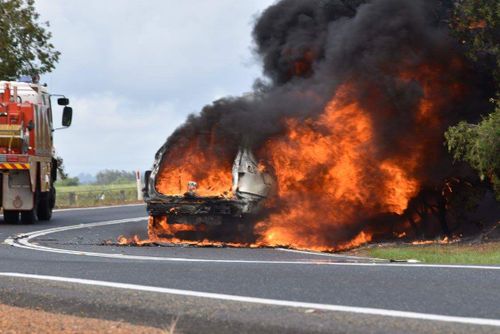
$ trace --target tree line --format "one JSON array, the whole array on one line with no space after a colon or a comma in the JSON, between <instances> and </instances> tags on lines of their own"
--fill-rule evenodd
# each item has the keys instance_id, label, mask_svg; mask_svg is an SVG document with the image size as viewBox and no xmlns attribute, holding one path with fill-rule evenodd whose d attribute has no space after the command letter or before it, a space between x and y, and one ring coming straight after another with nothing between
<instances>
[{"instance_id":1,"label":"tree line","mask_svg":"<svg viewBox=\"0 0 500 334\"><path fill-rule=\"evenodd\" d=\"M98 172L95 176L95 181L91 182L91 184L99 185L124 184L128 184L136 181L136 177L135 172L131 171L111 169L106 169ZM67 174L64 178L60 178L57 184L60 186L77 186L81 184L79 177L69 177Z\"/></svg>"}]
</instances>

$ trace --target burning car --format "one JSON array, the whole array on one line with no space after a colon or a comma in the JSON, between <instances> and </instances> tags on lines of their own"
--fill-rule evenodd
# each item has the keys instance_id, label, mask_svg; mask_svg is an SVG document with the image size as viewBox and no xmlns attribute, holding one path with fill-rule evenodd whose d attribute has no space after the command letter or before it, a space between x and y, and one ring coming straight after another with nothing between
<instances>
[{"instance_id":1,"label":"burning car","mask_svg":"<svg viewBox=\"0 0 500 334\"><path fill-rule=\"evenodd\" d=\"M259 214L263 208L265 200L273 195L275 187L275 182L272 176L257 160L251 151L246 148L240 148L237 154L232 167L232 187L230 191L218 195L206 196L198 194L198 181L190 180L185 183L185 192L176 194L165 194L160 191L157 185L162 165L169 162L164 160L166 149L162 148L157 154L153 169L145 173L145 187L143 191L148 213L151 218L149 231L160 230L164 233L175 235L181 234L183 239L200 238L200 233L210 235L211 233L222 234L233 240L236 234L243 236L249 236L253 228L248 218ZM183 184L181 175L179 175L179 191ZM231 170L227 170L228 175ZM159 225L164 225L161 229ZM178 226L182 226L180 231Z\"/></svg>"},{"instance_id":2,"label":"burning car","mask_svg":"<svg viewBox=\"0 0 500 334\"><path fill-rule=\"evenodd\" d=\"M168 138L156 156L152 171L146 174L145 198L150 216L148 242L184 243L190 241L204 245L233 244L268 247L286 247L323 251L340 251L369 242L394 238L416 238L450 234L449 221L460 227L462 218L454 218L452 207L461 200L447 200L443 194L459 194L450 186L448 191L443 191L443 182L452 178L460 179L467 173L457 164L453 164L443 144L443 134L449 126L464 120L470 123L479 120L479 110L489 110L485 100L495 91L482 84L492 80L472 70L452 35L443 33L449 23L445 15L453 9L438 1L435 7L419 1L355 1L346 6L336 1L293 1L283 0L268 8L257 20L252 33L256 53L262 61L264 78L256 81L252 91L241 96L228 96L214 101L188 117ZM248 236L249 241L241 242L240 236ZM441 20L435 20L438 12L444 15ZM459 187L465 182L450 183Z\"/></svg>"}]
</instances>

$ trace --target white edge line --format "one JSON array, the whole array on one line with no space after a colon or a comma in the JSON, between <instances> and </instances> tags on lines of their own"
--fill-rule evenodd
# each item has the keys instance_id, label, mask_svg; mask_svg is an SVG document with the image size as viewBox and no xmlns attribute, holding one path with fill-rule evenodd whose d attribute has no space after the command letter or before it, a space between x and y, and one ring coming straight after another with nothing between
<instances>
[{"instance_id":1,"label":"white edge line","mask_svg":"<svg viewBox=\"0 0 500 334\"><path fill-rule=\"evenodd\" d=\"M327 304L312 303L292 301L261 298L234 295L175 289L122 283L74 278L16 273L0 272L0 276L18 278L22 278L43 280L78 284L148 292L212 299L277 306L312 309L339 312L371 315L422 320L426 320L477 325L482 325L500 327L500 320L496 319L452 316L402 311L385 309L358 307Z\"/></svg>"},{"instance_id":2,"label":"white edge line","mask_svg":"<svg viewBox=\"0 0 500 334\"><path fill-rule=\"evenodd\" d=\"M269 264L320 265L343 266L364 266L373 267L377 266L415 268L438 268L461 269L500 270L500 266L466 265L426 264L416 263L379 263L375 262L361 263L320 261L285 261L263 260L232 260L210 259L190 258L145 256L110 253L102 253L61 249L42 246L30 243L31 239L49 234L71 230L119 224L132 222L136 222L147 219L147 217L139 217L135 218L81 224L48 229L21 234L5 239L3 243L16 247L32 250L74 255L131 260L159 261L176 262L221 263Z\"/></svg>"},{"instance_id":3,"label":"white edge line","mask_svg":"<svg viewBox=\"0 0 500 334\"><path fill-rule=\"evenodd\" d=\"M128 207L141 206L145 206L145 203L135 203L137 204L133 204L113 205L108 206L88 207L69 208L61 209L56 209L52 211L54 212L59 212L72 211L89 210L108 209L115 208Z\"/></svg>"},{"instance_id":4,"label":"white edge line","mask_svg":"<svg viewBox=\"0 0 500 334\"><path fill-rule=\"evenodd\" d=\"M320 256L338 258L344 258L353 259L366 260L387 261L389 261L386 259L369 257L365 257L349 255L335 254L329 253L325 253L313 251L300 250L284 248L274 248L277 250L287 252L297 253L302 254L306 254Z\"/></svg>"}]
</instances>

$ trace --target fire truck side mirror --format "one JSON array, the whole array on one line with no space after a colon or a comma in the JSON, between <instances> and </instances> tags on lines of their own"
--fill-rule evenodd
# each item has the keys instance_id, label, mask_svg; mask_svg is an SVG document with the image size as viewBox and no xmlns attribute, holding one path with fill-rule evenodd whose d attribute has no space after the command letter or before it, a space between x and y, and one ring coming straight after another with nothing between
<instances>
[{"instance_id":1,"label":"fire truck side mirror","mask_svg":"<svg viewBox=\"0 0 500 334\"><path fill-rule=\"evenodd\" d=\"M68 106L69 104L69 99L67 98L58 98L57 102L58 104L59 105L64 106Z\"/></svg>"},{"instance_id":2,"label":"fire truck side mirror","mask_svg":"<svg viewBox=\"0 0 500 334\"><path fill-rule=\"evenodd\" d=\"M72 108L67 106L63 109L62 121L62 125L65 127L69 127L71 125L72 119Z\"/></svg>"}]
</instances>

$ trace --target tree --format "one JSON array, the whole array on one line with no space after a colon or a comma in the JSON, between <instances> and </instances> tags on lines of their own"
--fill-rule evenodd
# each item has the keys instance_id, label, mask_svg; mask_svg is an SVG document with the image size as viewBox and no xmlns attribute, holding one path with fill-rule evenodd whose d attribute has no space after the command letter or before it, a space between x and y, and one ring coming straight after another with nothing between
<instances>
[{"instance_id":1,"label":"tree","mask_svg":"<svg viewBox=\"0 0 500 334\"><path fill-rule=\"evenodd\" d=\"M498 200L500 200L500 103L497 103L496 110L485 118L478 124L470 124L466 122L461 122L455 126L451 127L446 131L445 136L448 149L452 154L454 159L458 161L465 161L477 171L482 179L487 179L492 183Z\"/></svg>"},{"instance_id":2,"label":"tree","mask_svg":"<svg viewBox=\"0 0 500 334\"><path fill-rule=\"evenodd\" d=\"M57 181L57 185L60 186L76 186L80 185L80 182L78 177L67 177L67 178Z\"/></svg>"},{"instance_id":3,"label":"tree","mask_svg":"<svg viewBox=\"0 0 500 334\"><path fill-rule=\"evenodd\" d=\"M500 2L496 0L456 0L451 26L452 30L463 46L466 56L480 66L492 71L498 85L500 81L500 45L498 41L500 40Z\"/></svg>"},{"instance_id":4,"label":"tree","mask_svg":"<svg viewBox=\"0 0 500 334\"><path fill-rule=\"evenodd\" d=\"M57 172L60 180L64 180L68 178L68 175L65 171L64 161L62 157L58 156L55 158L56 162L55 160L57 167Z\"/></svg>"},{"instance_id":5,"label":"tree","mask_svg":"<svg viewBox=\"0 0 500 334\"><path fill-rule=\"evenodd\" d=\"M56 51L54 47L50 42L52 36L50 32L45 29L49 26L49 22L38 22L39 16L34 7L34 0L0 0L0 78L6 80L14 80L23 75L33 76L53 71L59 58L60 52Z\"/></svg>"},{"instance_id":6,"label":"tree","mask_svg":"<svg viewBox=\"0 0 500 334\"><path fill-rule=\"evenodd\" d=\"M493 74L493 78L495 82L495 97L492 96L492 100L495 104L496 108L478 124L470 124L466 122L461 122L449 128L445 134L446 144L455 161L464 161L477 171L481 179L488 179L492 184L498 200L500 200L500 104L499 96L500 70L500 47L498 42L500 38L500 2L493 0L456 0L451 24L452 32L459 40L462 45L466 56L482 71ZM483 114L491 112L482 109Z\"/></svg>"},{"instance_id":7,"label":"tree","mask_svg":"<svg viewBox=\"0 0 500 334\"><path fill-rule=\"evenodd\" d=\"M135 173L122 170L104 170L96 173L96 184L119 184L130 183L135 181Z\"/></svg>"}]
</instances>

